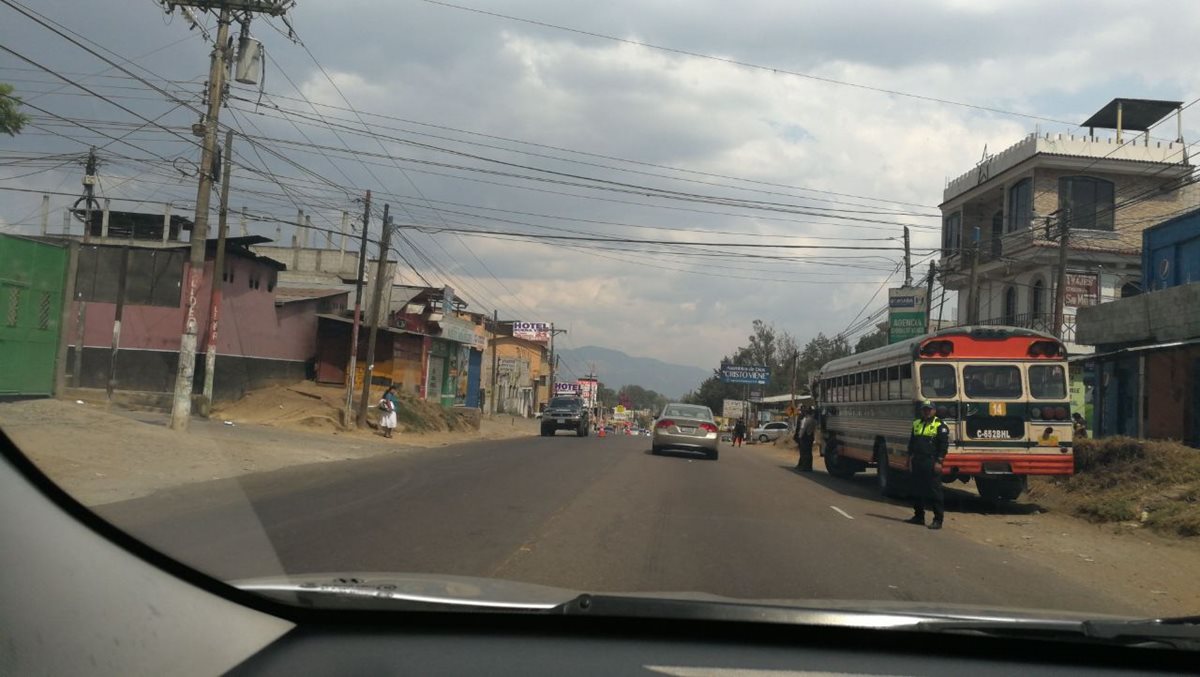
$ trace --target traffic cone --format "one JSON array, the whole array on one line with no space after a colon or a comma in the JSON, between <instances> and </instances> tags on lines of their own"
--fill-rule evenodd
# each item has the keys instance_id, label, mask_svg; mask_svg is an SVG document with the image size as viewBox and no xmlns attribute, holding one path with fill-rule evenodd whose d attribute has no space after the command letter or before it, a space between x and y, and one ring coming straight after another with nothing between
<instances>
[{"instance_id":1,"label":"traffic cone","mask_svg":"<svg viewBox=\"0 0 1200 677\"><path fill-rule=\"evenodd\" d=\"M606 431L605 426L601 425L598 431L598 436L603 439L606 435Z\"/></svg>"}]
</instances>

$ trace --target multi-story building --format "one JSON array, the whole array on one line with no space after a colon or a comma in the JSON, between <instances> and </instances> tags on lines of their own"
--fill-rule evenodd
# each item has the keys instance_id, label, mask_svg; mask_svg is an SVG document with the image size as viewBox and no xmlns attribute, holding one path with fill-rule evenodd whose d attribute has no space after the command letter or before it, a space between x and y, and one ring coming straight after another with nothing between
<instances>
[{"instance_id":1,"label":"multi-story building","mask_svg":"<svg viewBox=\"0 0 1200 677\"><path fill-rule=\"evenodd\" d=\"M1156 140L1149 131L1174 112L1177 120L1182 111L1180 102L1119 98L1112 101L1081 125L1088 130L1079 134L1032 134L999 153L988 155L975 167L947 183L941 206L943 220L940 269L945 287L958 292L958 323L1020 326L1060 334L1072 353L1090 350L1074 344L1075 309L1139 293L1141 276L1141 230L1195 207L1195 193L1184 185L1192 170L1179 123L1170 126L1173 141ZM1054 316L1061 225L1069 231L1066 263L1065 306L1060 326ZM1115 130L1113 136L1097 135L1097 130Z\"/></svg>"}]
</instances>

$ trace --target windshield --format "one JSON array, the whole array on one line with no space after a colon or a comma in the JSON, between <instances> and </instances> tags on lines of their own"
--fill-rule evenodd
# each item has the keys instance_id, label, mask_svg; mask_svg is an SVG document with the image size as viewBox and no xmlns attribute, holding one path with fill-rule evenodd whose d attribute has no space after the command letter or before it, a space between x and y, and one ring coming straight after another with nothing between
<instances>
[{"instance_id":1,"label":"windshield","mask_svg":"<svg viewBox=\"0 0 1200 677\"><path fill-rule=\"evenodd\" d=\"M956 370L953 365L945 364L928 364L920 366L921 395L926 398L950 398L956 396L957 392L956 375Z\"/></svg>"},{"instance_id":2,"label":"windshield","mask_svg":"<svg viewBox=\"0 0 1200 677\"><path fill-rule=\"evenodd\" d=\"M670 417L677 417L708 421L713 421L713 416L711 411L706 407L679 405L672 405L665 408L662 415L663 418Z\"/></svg>"},{"instance_id":3,"label":"windshield","mask_svg":"<svg viewBox=\"0 0 1200 677\"><path fill-rule=\"evenodd\" d=\"M897 605L1147 617L1200 614L1200 396L1196 321L1200 72L1186 54L1200 24L1200 3L1052 3L946 0L823 2L667 2L663 0L94 2L1 0L0 25L0 431L67 493L139 541L219 581L373 572L508 581L586 592ZM917 425L926 399L942 425Z\"/></svg>"},{"instance_id":4,"label":"windshield","mask_svg":"<svg viewBox=\"0 0 1200 677\"><path fill-rule=\"evenodd\" d=\"M1020 368L1014 365L989 365L983 366L969 365L962 368L966 396L972 398L1017 398L1022 396L1022 388Z\"/></svg>"},{"instance_id":5,"label":"windshield","mask_svg":"<svg viewBox=\"0 0 1200 677\"><path fill-rule=\"evenodd\" d=\"M1040 399L1064 399L1067 395L1064 367L1056 365L1030 365L1028 371L1031 398Z\"/></svg>"}]
</instances>

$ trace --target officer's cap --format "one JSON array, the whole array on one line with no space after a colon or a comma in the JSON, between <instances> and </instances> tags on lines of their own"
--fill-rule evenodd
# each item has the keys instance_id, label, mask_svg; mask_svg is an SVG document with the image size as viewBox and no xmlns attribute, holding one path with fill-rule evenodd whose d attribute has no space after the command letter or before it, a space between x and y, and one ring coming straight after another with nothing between
<instances>
[{"instance_id":1,"label":"officer's cap","mask_svg":"<svg viewBox=\"0 0 1200 677\"><path fill-rule=\"evenodd\" d=\"M929 409L936 409L930 400L922 400L920 407L922 410Z\"/></svg>"}]
</instances>

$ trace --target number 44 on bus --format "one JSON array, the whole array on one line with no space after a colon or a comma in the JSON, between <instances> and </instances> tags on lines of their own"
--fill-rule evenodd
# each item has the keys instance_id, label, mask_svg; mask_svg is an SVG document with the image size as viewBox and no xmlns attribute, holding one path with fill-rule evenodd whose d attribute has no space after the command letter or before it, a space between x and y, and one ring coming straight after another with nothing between
<instances>
[{"instance_id":1,"label":"number 44 on bus","mask_svg":"<svg viewBox=\"0 0 1200 677\"><path fill-rule=\"evenodd\" d=\"M943 483L975 480L980 496L990 500L1014 500L1027 488L1028 475L1072 475L1074 467L1065 346L1052 335L1009 327L964 327L945 330L829 362L820 369L815 386L821 415L822 452L829 474L846 478L869 467L876 467L879 487L884 496L903 496L909 466L907 443L921 400L930 400L950 431L950 448L943 464Z\"/></svg>"}]
</instances>

